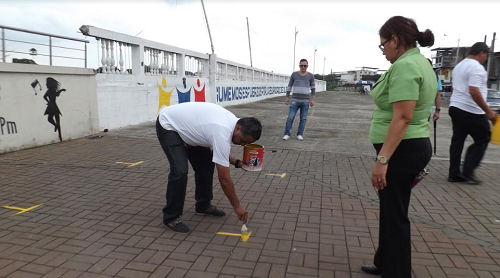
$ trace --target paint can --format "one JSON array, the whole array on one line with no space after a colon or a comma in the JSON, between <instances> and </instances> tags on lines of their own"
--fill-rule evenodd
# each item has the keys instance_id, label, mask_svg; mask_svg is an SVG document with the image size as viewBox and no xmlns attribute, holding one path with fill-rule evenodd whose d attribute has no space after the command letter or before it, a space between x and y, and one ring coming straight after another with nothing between
<instances>
[{"instance_id":1,"label":"paint can","mask_svg":"<svg viewBox=\"0 0 500 278\"><path fill-rule=\"evenodd\" d=\"M496 124L493 127L491 135L491 141L489 141L493 144L500 145L500 116L497 116L496 120Z\"/></svg>"},{"instance_id":2,"label":"paint can","mask_svg":"<svg viewBox=\"0 0 500 278\"><path fill-rule=\"evenodd\" d=\"M262 170L264 151L264 147L260 145L256 144L248 144L244 146L243 164L242 168L248 171L260 171Z\"/></svg>"}]
</instances>

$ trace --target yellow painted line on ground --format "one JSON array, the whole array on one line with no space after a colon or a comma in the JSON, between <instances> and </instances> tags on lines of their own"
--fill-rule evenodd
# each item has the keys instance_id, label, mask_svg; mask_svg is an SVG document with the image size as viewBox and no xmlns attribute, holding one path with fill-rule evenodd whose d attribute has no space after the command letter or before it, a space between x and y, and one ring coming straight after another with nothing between
<instances>
[{"instance_id":1,"label":"yellow painted line on ground","mask_svg":"<svg viewBox=\"0 0 500 278\"><path fill-rule=\"evenodd\" d=\"M144 162L145 161L141 161L134 163L120 162L116 162L117 164L121 164L130 165L126 167L132 167L140 164Z\"/></svg>"},{"instance_id":2,"label":"yellow painted line on ground","mask_svg":"<svg viewBox=\"0 0 500 278\"><path fill-rule=\"evenodd\" d=\"M31 210L36 208L42 205L43 203L36 205L29 208L22 208L11 206L3 206L3 208L17 210L21 211L15 214L11 215L12 216L24 213Z\"/></svg>"},{"instance_id":3,"label":"yellow painted line on ground","mask_svg":"<svg viewBox=\"0 0 500 278\"><path fill-rule=\"evenodd\" d=\"M264 174L267 176L277 176L281 178L281 179L285 177L286 175L286 173L282 173L284 174L279 175L281 174Z\"/></svg>"},{"instance_id":4,"label":"yellow painted line on ground","mask_svg":"<svg viewBox=\"0 0 500 278\"><path fill-rule=\"evenodd\" d=\"M232 236L236 236L241 237L242 234L230 233L222 232L218 232L215 234L221 235Z\"/></svg>"},{"instance_id":5,"label":"yellow painted line on ground","mask_svg":"<svg viewBox=\"0 0 500 278\"><path fill-rule=\"evenodd\" d=\"M262 111L261 111L254 115L254 117L266 111L264 110Z\"/></svg>"},{"instance_id":6,"label":"yellow painted line on ground","mask_svg":"<svg viewBox=\"0 0 500 278\"><path fill-rule=\"evenodd\" d=\"M247 234L240 234L232 233L220 232L215 233L218 235L235 236L240 237L244 243L245 242L249 239L249 238L252 232L248 232Z\"/></svg>"}]
</instances>

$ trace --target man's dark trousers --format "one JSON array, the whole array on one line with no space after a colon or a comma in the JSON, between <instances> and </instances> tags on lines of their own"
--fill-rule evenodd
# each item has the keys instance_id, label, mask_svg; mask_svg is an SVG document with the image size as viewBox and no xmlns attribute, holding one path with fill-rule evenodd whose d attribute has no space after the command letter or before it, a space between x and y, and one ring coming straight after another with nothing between
<instances>
[{"instance_id":1,"label":"man's dark trousers","mask_svg":"<svg viewBox=\"0 0 500 278\"><path fill-rule=\"evenodd\" d=\"M195 195L196 205L195 207L196 211L203 211L208 208L213 197L213 177L215 164L212 161L213 154L211 148L201 147L192 147L185 144L177 132L165 130L157 119L156 127L157 136L161 146L166 155L170 165L166 195L166 205L163 209L163 222L167 223L181 216L183 211L187 185L188 159L195 172L195 180L196 188Z\"/></svg>"},{"instance_id":2,"label":"man's dark trousers","mask_svg":"<svg viewBox=\"0 0 500 278\"><path fill-rule=\"evenodd\" d=\"M479 165L489 144L491 133L489 124L485 114L473 114L452 106L449 109L449 114L452 120L453 132L450 148L450 159L449 178L457 178L460 173L460 164L462 152L467 135L469 135L473 138L474 143L468 147L465 158L462 174L469 177L474 175L474 171Z\"/></svg>"}]
</instances>

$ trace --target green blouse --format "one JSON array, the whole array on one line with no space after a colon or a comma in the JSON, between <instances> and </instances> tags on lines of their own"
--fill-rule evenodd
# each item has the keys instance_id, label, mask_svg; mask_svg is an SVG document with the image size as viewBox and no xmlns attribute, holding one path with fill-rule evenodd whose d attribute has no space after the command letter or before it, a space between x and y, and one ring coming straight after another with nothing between
<instances>
[{"instance_id":1,"label":"green blouse","mask_svg":"<svg viewBox=\"0 0 500 278\"><path fill-rule=\"evenodd\" d=\"M406 131L403 139L422 138L429 137L429 127L428 118L437 93L436 88L437 81L436 76L428 61L420 52L417 47L407 51L392 64L388 71L383 74L375 84L371 93L376 106L372 116L369 139L371 143L375 144L384 142L388 129L393 117L393 103L398 101L413 100L417 101L412 120Z\"/></svg>"}]
</instances>

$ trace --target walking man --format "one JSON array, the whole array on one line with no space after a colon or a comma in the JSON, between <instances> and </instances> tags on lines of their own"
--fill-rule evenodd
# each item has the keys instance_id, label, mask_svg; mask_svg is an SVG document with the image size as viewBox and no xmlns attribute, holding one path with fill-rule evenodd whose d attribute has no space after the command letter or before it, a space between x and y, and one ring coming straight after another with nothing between
<instances>
[{"instance_id":1,"label":"walking man","mask_svg":"<svg viewBox=\"0 0 500 278\"><path fill-rule=\"evenodd\" d=\"M454 69L452 73L452 80L453 90L450 101L449 114L452 120L453 132L450 148L450 164L448 182L467 182L470 184L478 184L481 182L474 176L474 170L479 166L490 140L491 132L488 120L495 124L497 114L489 108L486 101L487 97L487 73L483 65L488 58L489 48L485 43L477 42L470 49L469 56L458 64ZM460 166L462 152L465 140L469 134L473 138L474 143L468 147L461 173Z\"/></svg>"},{"instance_id":2,"label":"walking man","mask_svg":"<svg viewBox=\"0 0 500 278\"><path fill-rule=\"evenodd\" d=\"M251 117L239 119L229 111L218 105L204 102L190 102L164 107L160 112L156 124L157 136L161 146L166 155L170 165L166 194L166 204L163 210L163 224L172 231L180 233L189 233L189 228L181 222L180 217L182 215L187 186L188 160L195 173L195 198L196 202L195 209L197 213L215 216L225 216L225 212L210 204L213 197L213 180L214 168L217 168L219 181L224 193L229 200L239 219L244 225L247 221L248 213L241 205L235 191L233 182L230 176L229 164L233 164L237 168L241 168L243 164L240 160L230 156L231 144L243 146L254 142L260 138L262 129L261 123L255 118Z\"/></svg>"},{"instance_id":3,"label":"walking man","mask_svg":"<svg viewBox=\"0 0 500 278\"><path fill-rule=\"evenodd\" d=\"M314 74L307 72L308 62L306 59L301 59L299 65L300 71L292 73L287 89L286 94L285 104L290 106L284 134L283 140L287 140L290 138L292 125L297 112L300 108L300 120L296 138L301 141L303 140L303 133L305 128L309 106L314 106L315 89ZM293 92L290 104L290 93L292 90L293 86Z\"/></svg>"}]
</instances>

